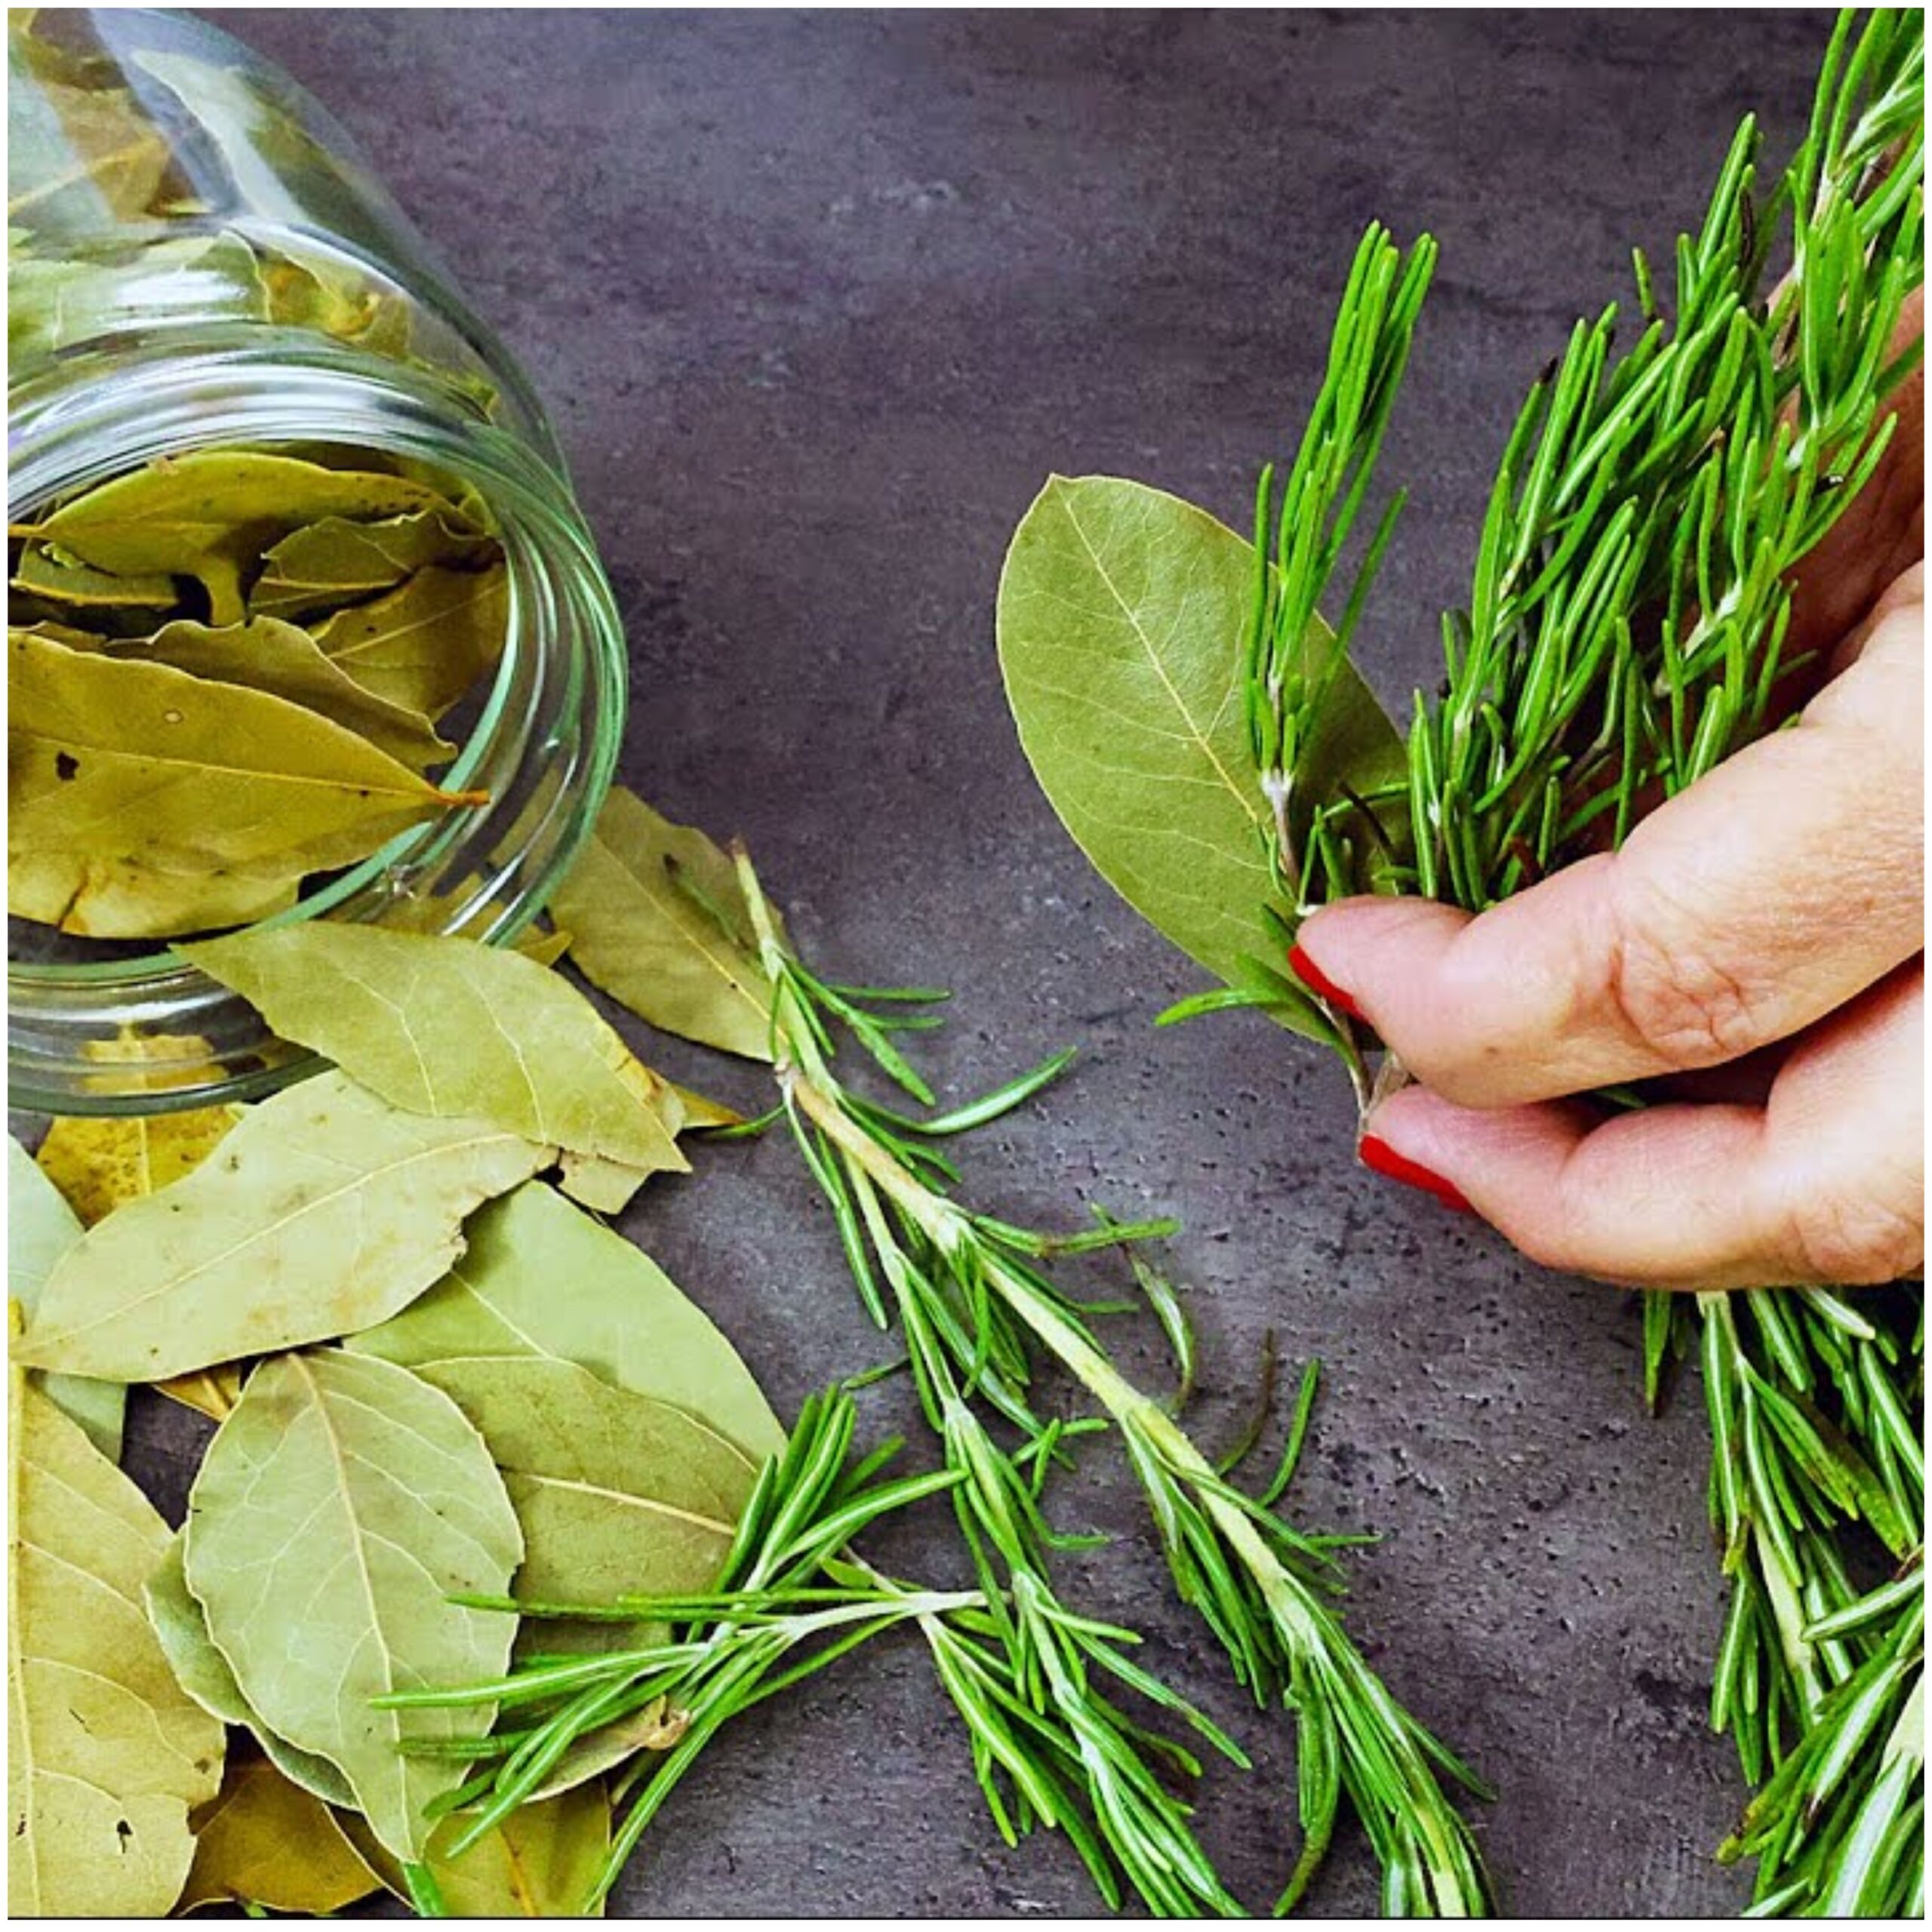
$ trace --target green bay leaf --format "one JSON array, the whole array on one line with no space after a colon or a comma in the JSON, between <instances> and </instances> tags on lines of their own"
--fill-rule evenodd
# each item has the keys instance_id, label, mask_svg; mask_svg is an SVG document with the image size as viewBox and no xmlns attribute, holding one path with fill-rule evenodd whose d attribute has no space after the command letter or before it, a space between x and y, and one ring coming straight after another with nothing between
<instances>
[{"instance_id":1,"label":"green bay leaf","mask_svg":"<svg viewBox=\"0 0 1932 1932\"><path fill-rule=\"evenodd\" d=\"M269 1729L243 1694L232 1670L208 1633L205 1611L187 1586L183 1537L177 1533L143 1585L143 1600L148 1621L180 1687L195 1703L223 1723L248 1730L285 1779L330 1805L350 1805L355 1797L346 1777L329 1760L297 1748Z\"/></svg>"},{"instance_id":2,"label":"green bay leaf","mask_svg":"<svg viewBox=\"0 0 1932 1932\"><path fill-rule=\"evenodd\" d=\"M181 1691L140 1608L141 1585L168 1542L168 1528L146 1498L45 1395L17 1372L11 1380L9 1439L11 1497L9 1555L9 1910L12 1917L155 1918L167 1914L180 1892L192 1860L189 1811L214 1797L219 1786L225 1740L221 1726Z\"/></svg>"},{"instance_id":3,"label":"green bay leaf","mask_svg":"<svg viewBox=\"0 0 1932 1932\"><path fill-rule=\"evenodd\" d=\"M196 677L266 693L309 710L349 730L413 771L446 762L456 747L441 738L428 718L371 693L326 656L305 629L271 617L257 617L245 624L218 628L183 620L171 622L146 638L112 641L106 651L110 657L168 665Z\"/></svg>"},{"instance_id":4,"label":"green bay leaf","mask_svg":"<svg viewBox=\"0 0 1932 1932\"><path fill-rule=\"evenodd\" d=\"M374 1832L398 1859L420 1859L431 1832L423 1808L463 1777L460 1759L404 1755L405 1740L478 1737L493 1720L489 1706L402 1711L377 1709L372 1700L392 1690L462 1683L500 1675L510 1656L516 1620L452 1604L452 1594L503 1592L523 1554L515 1518L485 1445L449 1398L407 1371L373 1358L326 1350L275 1358L259 1367L211 1444L191 1494L186 1542L186 1579L248 1703L278 1736L332 1761L346 1776ZM291 1606L300 1606L299 1641L291 1641Z\"/></svg>"},{"instance_id":5,"label":"green bay leaf","mask_svg":"<svg viewBox=\"0 0 1932 1932\"><path fill-rule=\"evenodd\" d=\"M82 1238L83 1226L72 1208L33 1156L10 1136L7 1187L8 1294L29 1319L37 1307L46 1278L62 1256ZM35 1374L34 1378L50 1399L82 1429L97 1449L111 1461L119 1461L126 1392L119 1384L83 1377Z\"/></svg>"},{"instance_id":6,"label":"green bay leaf","mask_svg":"<svg viewBox=\"0 0 1932 1932\"><path fill-rule=\"evenodd\" d=\"M429 1115L460 1115L492 1121L520 1135L645 1173L689 1170L675 1138L682 1109L666 1086L642 1066L587 1001L558 974L515 952L460 937L400 932L371 926L316 921L275 930L245 933L180 949L201 968L248 998L279 1035L320 1052L395 1106Z\"/></svg>"},{"instance_id":7,"label":"green bay leaf","mask_svg":"<svg viewBox=\"0 0 1932 1932\"><path fill-rule=\"evenodd\" d=\"M550 903L553 918L569 933L571 958L592 983L655 1026L705 1044L764 1061L771 1057L770 983L747 935L729 931L719 918L736 916L742 901L732 862L703 832L671 823L635 795L618 786L607 798L591 838Z\"/></svg>"},{"instance_id":8,"label":"green bay leaf","mask_svg":"<svg viewBox=\"0 0 1932 1932\"><path fill-rule=\"evenodd\" d=\"M307 1917L331 1915L380 1887L383 1881L358 1854L325 1803L286 1778L269 1761L260 1758L230 1761L219 1796L197 1817L194 1860L177 1909L184 1912L218 1903L235 1903Z\"/></svg>"},{"instance_id":9,"label":"green bay leaf","mask_svg":"<svg viewBox=\"0 0 1932 1932\"><path fill-rule=\"evenodd\" d=\"M1253 592L1251 545L1204 512L1170 495L1123 479L1053 478L1015 532L1001 580L997 623L1001 669L1024 751L1054 809L1098 870L1131 905L1208 971L1232 984L1250 977L1244 961L1277 968L1278 940L1265 912L1274 894L1262 835L1265 806L1251 764L1244 706L1241 643ZM1298 831L1315 802L1407 781L1404 743L1350 664L1337 668L1313 743L1297 774ZM1325 662L1329 634L1324 629L1308 641L1311 667ZM1315 1023L1285 1004L1274 1015L1291 1026Z\"/></svg>"},{"instance_id":10,"label":"green bay leaf","mask_svg":"<svg viewBox=\"0 0 1932 1932\"><path fill-rule=\"evenodd\" d=\"M35 1320L15 1346L17 1360L126 1382L157 1380L245 1357L321 1340L383 1322L441 1276L463 1250L463 1220L483 1201L514 1186L553 1158L554 1150L485 1122L399 1112L341 1074L320 1074L252 1108L208 1161L171 1186L123 1207L93 1228L54 1266Z\"/></svg>"},{"instance_id":11,"label":"green bay leaf","mask_svg":"<svg viewBox=\"0 0 1932 1932\"><path fill-rule=\"evenodd\" d=\"M281 697L195 677L169 666L69 651L29 632L9 636L9 903L15 914L101 937L149 937L182 930L177 903L149 918L128 883L146 872L183 884L238 881L272 898L278 881L364 858L396 832L475 797L444 792L352 731Z\"/></svg>"},{"instance_id":12,"label":"green bay leaf","mask_svg":"<svg viewBox=\"0 0 1932 1932\"><path fill-rule=\"evenodd\" d=\"M703 1418L758 1462L783 1451L785 1433L749 1371L725 1336L645 1254L540 1182L531 1181L481 1211L467 1225L468 1247L445 1278L391 1320L352 1337L348 1347L425 1371L448 1361L494 1357L575 1363L618 1387L658 1398Z\"/></svg>"},{"instance_id":13,"label":"green bay leaf","mask_svg":"<svg viewBox=\"0 0 1932 1932\"><path fill-rule=\"evenodd\" d=\"M504 648L510 611L506 568L500 562L480 571L453 571L432 565L420 570L392 593L337 612L313 632L323 651L365 688L392 702L437 719L494 667Z\"/></svg>"},{"instance_id":14,"label":"green bay leaf","mask_svg":"<svg viewBox=\"0 0 1932 1932\"><path fill-rule=\"evenodd\" d=\"M519 1595L543 1601L601 1604L622 1594L672 1595L705 1590L715 1582L759 1466L726 1435L672 1404L610 1384L574 1363L526 1358L464 1358L424 1364L415 1372L451 1396L483 1436L504 1478L525 1536L525 1560L516 1583Z\"/></svg>"}]
</instances>

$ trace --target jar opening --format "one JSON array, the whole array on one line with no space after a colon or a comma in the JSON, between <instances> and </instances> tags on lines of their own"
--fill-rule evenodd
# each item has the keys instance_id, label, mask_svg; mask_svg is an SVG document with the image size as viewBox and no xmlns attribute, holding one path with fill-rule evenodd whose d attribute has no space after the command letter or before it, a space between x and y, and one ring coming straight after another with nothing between
<instances>
[{"instance_id":1,"label":"jar opening","mask_svg":"<svg viewBox=\"0 0 1932 1932\"><path fill-rule=\"evenodd\" d=\"M447 808L257 924L273 928L325 916L369 921L506 943L529 924L589 828L614 770L624 700L622 639L608 588L565 482L523 440L485 423L428 373L300 339L264 341L258 328L229 343L115 360L111 371L51 368L10 398L11 521L162 457L214 448L331 445L415 461L476 494L487 509L507 567L506 632L500 657L438 785L487 793L487 804ZM312 1058L270 1035L250 1008L174 952L131 941L138 956L85 961L9 959L11 1103L56 1112L155 1111L261 1094L312 1069Z\"/></svg>"}]
</instances>

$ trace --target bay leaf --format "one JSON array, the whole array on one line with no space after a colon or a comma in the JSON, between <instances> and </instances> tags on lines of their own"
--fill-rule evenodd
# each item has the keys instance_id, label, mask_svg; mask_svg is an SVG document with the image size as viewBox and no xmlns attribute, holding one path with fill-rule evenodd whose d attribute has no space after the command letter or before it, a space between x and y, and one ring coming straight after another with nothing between
<instances>
[{"instance_id":1,"label":"bay leaf","mask_svg":"<svg viewBox=\"0 0 1932 1932\"><path fill-rule=\"evenodd\" d=\"M17 359L137 330L149 334L187 322L198 325L266 319L268 305L254 251L239 234L226 232L145 241L136 257L118 250L106 259L12 257L8 280L9 349Z\"/></svg>"},{"instance_id":2,"label":"bay leaf","mask_svg":"<svg viewBox=\"0 0 1932 1932\"><path fill-rule=\"evenodd\" d=\"M480 1211L468 1224L469 1247L444 1279L391 1320L351 1337L347 1347L426 1371L439 1364L478 1358L522 1358L576 1363L617 1386L657 1398L703 1418L758 1462L783 1452L786 1435L753 1377L728 1338L645 1254L539 1182L531 1181Z\"/></svg>"},{"instance_id":3,"label":"bay leaf","mask_svg":"<svg viewBox=\"0 0 1932 1932\"><path fill-rule=\"evenodd\" d=\"M637 1062L620 1038L565 980L515 952L458 937L426 935L343 922L315 921L274 930L251 931L182 947L185 956L249 1000L277 1033L322 1054L395 1106L429 1115L459 1115L491 1121L525 1138L649 1172L688 1171L674 1139L681 1109L665 1084Z\"/></svg>"},{"instance_id":4,"label":"bay leaf","mask_svg":"<svg viewBox=\"0 0 1932 1932\"><path fill-rule=\"evenodd\" d=\"M460 1859L451 1860L443 1850L464 1828L461 1814L440 1822L431 1837L427 1859L452 1918L603 1917L604 1903L586 1904L610 1847L610 1804L601 1788L586 1787L525 1803ZM408 1897L404 1876L391 1855L369 1837L360 1819L345 1820L344 1829L398 1897Z\"/></svg>"},{"instance_id":5,"label":"bay leaf","mask_svg":"<svg viewBox=\"0 0 1932 1932\"><path fill-rule=\"evenodd\" d=\"M149 1623L180 1686L195 1703L222 1722L248 1730L286 1779L330 1804L349 1805L355 1799L346 1777L329 1760L289 1743L267 1727L245 1696L227 1660L214 1644L202 1607L187 1586L183 1537L175 1534L143 1587L143 1601Z\"/></svg>"},{"instance_id":6,"label":"bay leaf","mask_svg":"<svg viewBox=\"0 0 1932 1932\"><path fill-rule=\"evenodd\" d=\"M771 1057L769 982L747 934L726 929L711 908L735 918L743 902L731 860L699 830L673 824L632 792L616 786L608 796L591 837L550 903L553 916L571 934L570 957L592 982L654 1026L705 1044L764 1061Z\"/></svg>"},{"instance_id":7,"label":"bay leaf","mask_svg":"<svg viewBox=\"0 0 1932 1932\"><path fill-rule=\"evenodd\" d=\"M244 1377L242 1364L229 1363L158 1381L151 1385L156 1392L217 1423L225 1419L239 1398Z\"/></svg>"},{"instance_id":8,"label":"bay leaf","mask_svg":"<svg viewBox=\"0 0 1932 1932\"><path fill-rule=\"evenodd\" d=\"M194 857L171 854L150 860L76 855L57 848L33 852L11 848L8 862L9 911L17 916L33 918L72 934L123 939L165 937L248 924L286 909L296 903L306 866L246 873L208 866Z\"/></svg>"},{"instance_id":9,"label":"bay leaf","mask_svg":"<svg viewBox=\"0 0 1932 1932\"><path fill-rule=\"evenodd\" d=\"M170 167L171 150L167 138L125 88L76 85L42 72L31 83L9 86L8 222L26 220L37 227L103 230L143 218L154 201Z\"/></svg>"},{"instance_id":10,"label":"bay leaf","mask_svg":"<svg viewBox=\"0 0 1932 1932\"><path fill-rule=\"evenodd\" d=\"M476 1120L424 1117L397 1110L339 1072L303 1081L249 1109L211 1161L161 1192L128 1204L88 1232L57 1264L15 1357L29 1364L127 1381L158 1380L249 1356L316 1342L384 1321L440 1277L463 1251L463 1220L482 1201L513 1186L552 1158L553 1150Z\"/></svg>"},{"instance_id":11,"label":"bay leaf","mask_svg":"<svg viewBox=\"0 0 1932 1932\"><path fill-rule=\"evenodd\" d=\"M35 1156L39 1169L59 1190L84 1226L91 1226L116 1208L171 1185L195 1169L243 1117L242 1107L226 1105L166 1113L54 1118Z\"/></svg>"},{"instance_id":12,"label":"bay leaf","mask_svg":"<svg viewBox=\"0 0 1932 1932\"><path fill-rule=\"evenodd\" d=\"M371 602L339 611L313 633L323 651L365 688L395 703L437 719L496 666L506 640L510 614L507 573L501 562L478 571L453 571L432 566L418 571L395 590Z\"/></svg>"},{"instance_id":13,"label":"bay leaf","mask_svg":"<svg viewBox=\"0 0 1932 1932\"><path fill-rule=\"evenodd\" d=\"M330 1915L380 1888L382 1880L358 1855L325 1803L287 1779L265 1759L231 1760L219 1795L197 1818L194 1860L177 1909L185 1913L209 1904L235 1903L308 1917Z\"/></svg>"},{"instance_id":14,"label":"bay leaf","mask_svg":"<svg viewBox=\"0 0 1932 1932\"><path fill-rule=\"evenodd\" d=\"M1203 512L1168 494L1115 478L1051 478L1015 532L1000 583L997 629L1002 672L1023 749L1055 812L1109 884L1173 942L1222 980L1237 981L1250 958L1274 966L1278 942L1263 912L1273 893L1262 834L1266 808L1252 768L1244 708L1241 643L1254 585L1251 545ZM1404 743L1352 666L1339 666L1297 783L1300 832L1316 802L1407 781ZM1325 662L1330 635L1319 626L1307 641L1310 669ZM1286 1004L1274 1015L1291 1026L1310 1023Z\"/></svg>"},{"instance_id":15,"label":"bay leaf","mask_svg":"<svg viewBox=\"0 0 1932 1932\"><path fill-rule=\"evenodd\" d=\"M154 1918L173 1906L189 1871L193 1848L188 1814L218 1790L225 1741L221 1726L181 1692L140 1609L140 1586L166 1546L169 1533L151 1504L48 1398L17 1372L11 1377L9 1425L11 1497L9 1554L9 1914L16 1917Z\"/></svg>"},{"instance_id":16,"label":"bay leaf","mask_svg":"<svg viewBox=\"0 0 1932 1932\"><path fill-rule=\"evenodd\" d=\"M8 1292L29 1318L38 1305L45 1280L60 1257L80 1239L84 1229L72 1207L26 1150L9 1135L7 1192ZM75 1377L37 1374L33 1378L50 1399L81 1427L104 1457L118 1463L121 1447L126 1392L119 1384Z\"/></svg>"},{"instance_id":17,"label":"bay leaf","mask_svg":"<svg viewBox=\"0 0 1932 1932\"><path fill-rule=\"evenodd\" d=\"M414 1372L451 1396L482 1435L503 1477L524 1535L525 1556L515 1588L530 1599L598 1605L625 1594L677 1595L704 1590L715 1583L759 1466L727 1435L675 1405L609 1383L573 1363L501 1356L424 1364Z\"/></svg>"},{"instance_id":18,"label":"bay leaf","mask_svg":"<svg viewBox=\"0 0 1932 1932\"><path fill-rule=\"evenodd\" d=\"M198 1165L243 1115L239 1106L224 1106L162 1114L54 1118L35 1157L38 1167L60 1192L83 1226L93 1225L115 1208L180 1180ZM158 1392L219 1422L232 1407L240 1392L240 1370L232 1364L157 1383ZM118 1383L90 1383L91 1386L121 1392Z\"/></svg>"},{"instance_id":19,"label":"bay leaf","mask_svg":"<svg viewBox=\"0 0 1932 1932\"><path fill-rule=\"evenodd\" d=\"M448 497L430 485L379 472L341 470L275 454L230 448L198 451L166 457L87 491L15 532L51 541L97 569L124 575L158 571L192 575L208 592L211 621L223 626L242 621L246 611L242 579L267 549L294 531L331 516L378 520L449 506Z\"/></svg>"},{"instance_id":20,"label":"bay leaf","mask_svg":"<svg viewBox=\"0 0 1932 1932\"><path fill-rule=\"evenodd\" d=\"M55 622L42 621L29 625L9 624L10 635L17 630L29 633L45 641L59 645L71 650L97 651L103 649L107 640L98 632L79 629Z\"/></svg>"},{"instance_id":21,"label":"bay leaf","mask_svg":"<svg viewBox=\"0 0 1932 1932\"><path fill-rule=\"evenodd\" d=\"M743 1124L746 1116L732 1107L688 1088L672 1082L673 1090L681 1105L683 1115L680 1132L687 1132Z\"/></svg>"},{"instance_id":22,"label":"bay leaf","mask_svg":"<svg viewBox=\"0 0 1932 1932\"><path fill-rule=\"evenodd\" d=\"M651 1171L598 1156L567 1152L559 1157L558 1186L569 1198L603 1215L614 1215L623 1212Z\"/></svg>"},{"instance_id":23,"label":"bay leaf","mask_svg":"<svg viewBox=\"0 0 1932 1932\"><path fill-rule=\"evenodd\" d=\"M91 868L144 867L184 878L200 872L263 879L355 862L400 829L477 797L443 792L346 729L280 697L196 678L171 667L71 651L25 632L9 638L9 899L15 913L103 937L146 937L155 930L121 898L106 897Z\"/></svg>"},{"instance_id":24,"label":"bay leaf","mask_svg":"<svg viewBox=\"0 0 1932 1932\"><path fill-rule=\"evenodd\" d=\"M515 1619L451 1603L452 1594L503 1592L523 1554L515 1517L485 1444L449 1398L407 1371L373 1358L325 1350L277 1357L257 1368L235 1411L215 1434L191 1493L185 1543L186 1580L248 1702L277 1736L331 1761L345 1774L375 1835L399 1859L420 1859L430 1833L423 1808L463 1779L460 1759L404 1755L405 1740L481 1737L494 1719L490 1706L401 1711L377 1708L374 1698L397 1689L460 1684L500 1675L509 1658ZM291 1641L291 1606L300 1606L300 1641Z\"/></svg>"},{"instance_id":25,"label":"bay leaf","mask_svg":"<svg viewBox=\"0 0 1932 1932\"><path fill-rule=\"evenodd\" d=\"M168 665L197 677L267 693L319 715L351 731L412 771L446 762L454 755L455 746L441 738L427 718L370 693L324 654L306 630L271 617L257 617L245 624L219 628L186 620L172 621L146 638L115 641L106 647L109 656Z\"/></svg>"},{"instance_id":26,"label":"bay leaf","mask_svg":"<svg viewBox=\"0 0 1932 1932\"><path fill-rule=\"evenodd\" d=\"M112 1035L85 1040L80 1045L81 1057L92 1066L109 1070L82 1076L85 1091L118 1095L174 1091L205 1080L215 1058L213 1045L204 1035L163 1033L150 1030L147 1024L122 1021Z\"/></svg>"},{"instance_id":27,"label":"bay leaf","mask_svg":"<svg viewBox=\"0 0 1932 1932\"><path fill-rule=\"evenodd\" d=\"M13 590L45 601L75 616L96 617L132 612L146 622L174 608L180 598L174 577L163 572L124 577L94 569L44 542L25 544L11 579Z\"/></svg>"},{"instance_id":28,"label":"bay leaf","mask_svg":"<svg viewBox=\"0 0 1932 1932\"><path fill-rule=\"evenodd\" d=\"M329 516L293 532L269 549L248 599L251 614L298 620L334 611L395 588L417 571L430 565L469 566L487 557L495 548L494 540L449 510L432 509L370 522Z\"/></svg>"}]
</instances>

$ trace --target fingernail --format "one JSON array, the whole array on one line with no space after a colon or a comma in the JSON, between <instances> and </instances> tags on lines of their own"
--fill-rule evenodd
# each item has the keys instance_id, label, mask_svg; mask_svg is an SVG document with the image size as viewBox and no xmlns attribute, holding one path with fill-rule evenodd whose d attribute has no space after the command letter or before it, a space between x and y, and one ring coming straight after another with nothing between
<instances>
[{"instance_id":1,"label":"fingernail","mask_svg":"<svg viewBox=\"0 0 1932 1932\"><path fill-rule=\"evenodd\" d=\"M1360 1020L1363 1017L1355 1000L1321 971L1303 947L1297 943L1291 946L1287 961L1292 971L1312 992L1352 1018Z\"/></svg>"},{"instance_id":2,"label":"fingernail","mask_svg":"<svg viewBox=\"0 0 1932 1932\"><path fill-rule=\"evenodd\" d=\"M1376 1173L1427 1192L1454 1211L1469 1214L1475 1211L1467 1198L1449 1181L1402 1154L1377 1136L1367 1134L1358 1142L1358 1155L1364 1164Z\"/></svg>"}]
</instances>

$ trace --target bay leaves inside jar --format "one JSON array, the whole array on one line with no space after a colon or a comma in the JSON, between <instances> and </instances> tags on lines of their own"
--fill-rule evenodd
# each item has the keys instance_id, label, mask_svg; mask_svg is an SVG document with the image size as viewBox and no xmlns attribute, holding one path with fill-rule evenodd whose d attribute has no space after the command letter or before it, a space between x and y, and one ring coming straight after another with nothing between
<instances>
[{"instance_id":1,"label":"bay leaves inside jar","mask_svg":"<svg viewBox=\"0 0 1932 1932\"><path fill-rule=\"evenodd\" d=\"M202 928L287 903L302 874L359 861L398 832L453 806L485 803L484 794L445 792L344 727L269 694L199 678L170 666L70 651L26 632L9 638L9 906L14 914L97 937L143 937Z\"/></svg>"},{"instance_id":2,"label":"bay leaves inside jar","mask_svg":"<svg viewBox=\"0 0 1932 1932\"><path fill-rule=\"evenodd\" d=\"M434 565L466 568L488 558L496 546L465 519L441 508L371 521L329 516L292 532L267 550L248 601L253 614L303 620L362 601L395 588L420 569Z\"/></svg>"},{"instance_id":3,"label":"bay leaves inside jar","mask_svg":"<svg viewBox=\"0 0 1932 1932\"><path fill-rule=\"evenodd\" d=\"M165 664L202 678L243 687L287 700L349 729L414 771L445 763L454 755L455 746L440 737L429 718L367 690L324 653L306 629L273 617L257 617L245 623L220 628L183 620L167 623L149 637L116 641L108 647L107 655L133 661Z\"/></svg>"},{"instance_id":4,"label":"bay leaves inside jar","mask_svg":"<svg viewBox=\"0 0 1932 1932\"><path fill-rule=\"evenodd\" d=\"M210 620L219 625L240 622L245 614L243 576L282 537L328 516L382 519L428 510L457 514L446 494L429 482L373 471L343 470L265 451L212 448L165 457L86 491L37 520L13 528L13 535L54 542L95 569L122 574L165 572L190 575L201 582L208 596Z\"/></svg>"},{"instance_id":5,"label":"bay leaves inside jar","mask_svg":"<svg viewBox=\"0 0 1932 1932\"><path fill-rule=\"evenodd\" d=\"M341 610L315 629L314 634L323 651L365 687L394 703L438 719L495 666L504 648L510 608L506 568L500 561L481 571L455 571L432 565L419 571L395 590L371 602Z\"/></svg>"}]
</instances>

